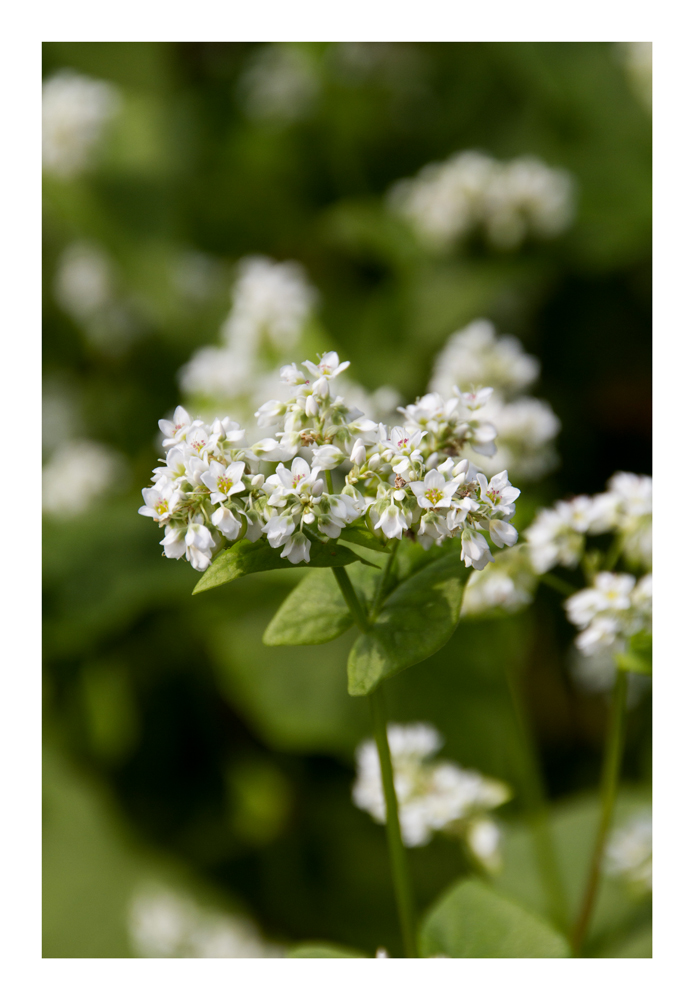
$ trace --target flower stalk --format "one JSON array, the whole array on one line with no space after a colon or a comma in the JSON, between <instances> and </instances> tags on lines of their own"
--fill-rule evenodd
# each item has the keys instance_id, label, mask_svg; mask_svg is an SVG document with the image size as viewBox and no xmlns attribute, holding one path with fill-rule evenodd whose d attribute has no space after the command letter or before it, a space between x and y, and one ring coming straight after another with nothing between
<instances>
[{"instance_id":1,"label":"flower stalk","mask_svg":"<svg viewBox=\"0 0 694 1000\"><path fill-rule=\"evenodd\" d=\"M627 671L617 669L608 727L601 782L601 814L587 881L581 906L573 931L571 941L575 956L579 954L589 928L598 891L606 842L613 816L623 753L624 744L628 681Z\"/></svg>"}]
</instances>

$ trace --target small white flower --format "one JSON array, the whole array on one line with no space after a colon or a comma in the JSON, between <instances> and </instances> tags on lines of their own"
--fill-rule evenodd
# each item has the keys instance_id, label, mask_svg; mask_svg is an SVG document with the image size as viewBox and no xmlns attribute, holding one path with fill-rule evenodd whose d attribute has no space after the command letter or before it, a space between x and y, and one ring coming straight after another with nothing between
<instances>
[{"instance_id":1,"label":"small white flower","mask_svg":"<svg viewBox=\"0 0 694 1000\"><path fill-rule=\"evenodd\" d=\"M351 363L348 361L340 363L338 355L334 350L321 355L317 364L309 361L303 362L303 365L314 378L319 379L322 377L326 379L332 379L348 368Z\"/></svg>"},{"instance_id":2,"label":"small white flower","mask_svg":"<svg viewBox=\"0 0 694 1000\"><path fill-rule=\"evenodd\" d=\"M410 522L405 512L394 503L390 503L384 510L380 517L374 524L374 529L383 531L384 535L388 538L402 538L402 533L409 528Z\"/></svg>"},{"instance_id":3,"label":"small white flower","mask_svg":"<svg viewBox=\"0 0 694 1000\"><path fill-rule=\"evenodd\" d=\"M441 472L437 470L431 470L425 476L423 482L411 482L410 487L417 499L418 505L424 509L445 508L450 507L452 499L458 488L459 482L446 480Z\"/></svg>"},{"instance_id":4,"label":"small white flower","mask_svg":"<svg viewBox=\"0 0 694 1000\"><path fill-rule=\"evenodd\" d=\"M468 529L464 529L462 533L461 556L466 567L473 566L474 569L479 570L483 569L487 564L494 561L487 542L482 534L473 530Z\"/></svg>"},{"instance_id":5,"label":"small white flower","mask_svg":"<svg viewBox=\"0 0 694 1000\"><path fill-rule=\"evenodd\" d=\"M287 541L281 555L282 558L286 558L293 564L297 564L301 561L309 563L311 543L309 539L301 532L296 532Z\"/></svg>"},{"instance_id":6,"label":"small white flower","mask_svg":"<svg viewBox=\"0 0 694 1000\"><path fill-rule=\"evenodd\" d=\"M175 508L180 495L170 484L166 483L160 487L148 488L141 490L145 504L139 508L138 513L151 517L157 522L164 523L169 520Z\"/></svg>"},{"instance_id":7,"label":"small white flower","mask_svg":"<svg viewBox=\"0 0 694 1000\"><path fill-rule=\"evenodd\" d=\"M211 514L211 520L224 537L233 542L238 536L243 524L234 514L230 509L224 506L220 506Z\"/></svg>"},{"instance_id":8,"label":"small white flower","mask_svg":"<svg viewBox=\"0 0 694 1000\"><path fill-rule=\"evenodd\" d=\"M245 462L232 462L226 467L216 461L211 461L210 469L200 476L201 481L210 491L210 501L214 504L222 504L229 496L243 491L245 486L242 480L245 469Z\"/></svg>"},{"instance_id":9,"label":"small white flower","mask_svg":"<svg viewBox=\"0 0 694 1000\"><path fill-rule=\"evenodd\" d=\"M325 445L316 449L313 454L312 468L321 471L334 469L342 463L346 457L340 449L332 445Z\"/></svg>"}]
</instances>

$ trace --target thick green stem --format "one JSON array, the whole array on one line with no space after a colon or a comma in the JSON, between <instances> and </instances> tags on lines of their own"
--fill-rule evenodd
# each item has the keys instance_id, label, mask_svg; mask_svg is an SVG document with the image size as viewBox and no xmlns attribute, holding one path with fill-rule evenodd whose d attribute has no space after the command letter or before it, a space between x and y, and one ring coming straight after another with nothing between
<instances>
[{"instance_id":1,"label":"thick green stem","mask_svg":"<svg viewBox=\"0 0 694 1000\"><path fill-rule=\"evenodd\" d=\"M405 850L401 835L397 798L394 785L392 764L387 737L386 709L382 683L368 696L376 745L378 750L386 810L386 822L391 871L403 942L405 956L409 958L417 957L415 912ZM369 630L369 619L344 567L333 567L333 572L346 602L360 631L365 632ZM388 572L390 561L384 574Z\"/></svg>"},{"instance_id":2,"label":"thick green stem","mask_svg":"<svg viewBox=\"0 0 694 1000\"><path fill-rule=\"evenodd\" d=\"M372 621L380 610L389 577L396 557L399 544L399 538L392 543L392 547L384 569L379 578L372 606L370 617Z\"/></svg>"},{"instance_id":3,"label":"thick green stem","mask_svg":"<svg viewBox=\"0 0 694 1000\"><path fill-rule=\"evenodd\" d=\"M404 947L405 958L417 958L415 910L405 850L402 840L399 820L397 799L393 779L393 772L387 735L385 699L382 684L368 695L370 706L375 740L378 750L386 809L386 821L391 870Z\"/></svg>"},{"instance_id":4,"label":"thick green stem","mask_svg":"<svg viewBox=\"0 0 694 1000\"><path fill-rule=\"evenodd\" d=\"M568 922L568 906L559 868L550 826L544 784L523 698L513 665L507 664L505 672L518 738L518 757L519 773L528 821L532 831L538 868L550 914L559 928L566 929Z\"/></svg>"},{"instance_id":5,"label":"thick green stem","mask_svg":"<svg viewBox=\"0 0 694 1000\"><path fill-rule=\"evenodd\" d=\"M601 781L601 814L587 881L579 914L572 933L572 943L574 954L578 955L589 928L600 880L604 850L612 819L616 797L624 745L628 681L627 671L617 670L607 734Z\"/></svg>"},{"instance_id":6,"label":"thick green stem","mask_svg":"<svg viewBox=\"0 0 694 1000\"><path fill-rule=\"evenodd\" d=\"M366 632L369 627L367 615L344 567L333 567L333 573L337 581L346 603L351 612L357 626L362 632Z\"/></svg>"},{"instance_id":7,"label":"thick green stem","mask_svg":"<svg viewBox=\"0 0 694 1000\"><path fill-rule=\"evenodd\" d=\"M324 470L323 474L325 478L326 487L329 494L333 494L333 487L331 471L329 470Z\"/></svg>"}]
</instances>

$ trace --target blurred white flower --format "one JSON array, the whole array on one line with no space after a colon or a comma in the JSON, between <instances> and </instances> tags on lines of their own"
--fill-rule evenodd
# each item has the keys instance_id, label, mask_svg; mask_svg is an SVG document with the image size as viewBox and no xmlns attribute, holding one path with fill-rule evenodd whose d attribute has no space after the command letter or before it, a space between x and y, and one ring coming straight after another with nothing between
<instances>
[{"instance_id":1,"label":"blurred white flower","mask_svg":"<svg viewBox=\"0 0 694 1000\"><path fill-rule=\"evenodd\" d=\"M141 326L137 316L130 303L118 293L116 272L111 260L102 248L90 243L78 241L67 246L58 260L54 283L54 295L58 304L79 326L89 343L107 354L119 354L128 347L132 340L140 334Z\"/></svg>"},{"instance_id":2,"label":"blurred white flower","mask_svg":"<svg viewBox=\"0 0 694 1000\"><path fill-rule=\"evenodd\" d=\"M117 112L121 104L120 94L114 85L82 75L70 70L62 70L43 82L42 127L42 148L43 170L65 179L77 177L89 167L95 151L107 123Z\"/></svg>"},{"instance_id":3,"label":"blurred white flower","mask_svg":"<svg viewBox=\"0 0 694 1000\"><path fill-rule=\"evenodd\" d=\"M122 481L126 467L124 458L112 449L95 441L85 440L73 440L65 443L55 450L50 460L43 468L43 510L46 514L59 518L71 518L80 515L99 498L119 485Z\"/></svg>"},{"instance_id":4,"label":"blurred white flower","mask_svg":"<svg viewBox=\"0 0 694 1000\"><path fill-rule=\"evenodd\" d=\"M246 918L202 908L189 897L153 883L141 887L131 899L128 916L128 929L133 950L139 957L154 958L255 958L282 957L282 949L264 940L253 923Z\"/></svg>"},{"instance_id":5,"label":"blurred white flower","mask_svg":"<svg viewBox=\"0 0 694 1000\"><path fill-rule=\"evenodd\" d=\"M110 304L115 294L115 283L113 267L107 255L97 246L81 241L68 245L60 256L54 280L54 293L56 301L76 322L80 323L92 318Z\"/></svg>"},{"instance_id":6,"label":"blurred white flower","mask_svg":"<svg viewBox=\"0 0 694 1000\"><path fill-rule=\"evenodd\" d=\"M463 838L480 864L493 870L498 866L498 838L491 834L488 827L479 829L478 822L482 820L495 826L486 814L508 800L512 793L504 783L484 777L476 771L463 769L451 762L430 760L442 745L442 736L431 726L422 722L404 726L392 724L388 726L388 740L393 765L394 783L398 800L400 824L404 843L410 847L424 845L430 841L434 832L442 830ZM356 749L357 776L353 789L353 800L356 806L366 811L378 822L385 823L385 807L378 754L374 741L368 739Z\"/></svg>"},{"instance_id":7,"label":"blurred white flower","mask_svg":"<svg viewBox=\"0 0 694 1000\"><path fill-rule=\"evenodd\" d=\"M498 608L510 614L521 610L532 602L536 586L536 577L530 564L526 545L521 544L511 549L504 549L496 555L494 564L488 565L484 571L472 574L465 588L461 615L468 617L481 615Z\"/></svg>"},{"instance_id":8,"label":"blurred white flower","mask_svg":"<svg viewBox=\"0 0 694 1000\"><path fill-rule=\"evenodd\" d=\"M613 690L617 668L613 649L599 648L588 656L572 646L569 652L569 671L576 686L589 694L600 694L609 695ZM628 676L627 707L631 708L638 704L646 693L651 689L652 684L649 676L629 671Z\"/></svg>"},{"instance_id":9,"label":"blurred white flower","mask_svg":"<svg viewBox=\"0 0 694 1000\"><path fill-rule=\"evenodd\" d=\"M290 124L303 118L312 110L319 92L320 83L316 68L308 54L303 50L289 43L280 42L262 46L252 53L239 81L239 98L246 113L250 118L272 124L283 125Z\"/></svg>"},{"instance_id":10,"label":"blurred white flower","mask_svg":"<svg viewBox=\"0 0 694 1000\"><path fill-rule=\"evenodd\" d=\"M632 88L638 98L647 110L651 112L652 106L652 42L625 42L617 44L617 50L624 64Z\"/></svg>"},{"instance_id":11,"label":"blurred white flower","mask_svg":"<svg viewBox=\"0 0 694 1000\"><path fill-rule=\"evenodd\" d=\"M74 398L66 386L59 381L48 381L44 383L42 394L42 447L45 453L49 453L65 440L77 436L80 422Z\"/></svg>"},{"instance_id":12,"label":"blurred white flower","mask_svg":"<svg viewBox=\"0 0 694 1000\"><path fill-rule=\"evenodd\" d=\"M614 831L607 845L604 862L604 869L606 873L622 879L639 895L649 894L652 890L652 815L649 809L635 814L627 823Z\"/></svg>"},{"instance_id":13,"label":"blurred white flower","mask_svg":"<svg viewBox=\"0 0 694 1000\"><path fill-rule=\"evenodd\" d=\"M652 479L648 476L622 472L614 474L608 482L608 489L606 493L597 495L594 499L596 509L592 533L601 533L607 531L614 531L621 536L625 556L628 562L647 569L652 566Z\"/></svg>"},{"instance_id":14,"label":"blurred white flower","mask_svg":"<svg viewBox=\"0 0 694 1000\"><path fill-rule=\"evenodd\" d=\"M589 656L601 649L612 649L616 654L624 649L627 639L641 632L650 633L652 629L652 578L649 573L637 582L632 575L603 572L597 574L592 587L579 591L567 600L564 605L569 619L580 630L576 640L577 649Z\"/></svg>"},{"instance_id":15,"label":"blurred white flower","mask_svg":"<svg viewBox=\"0 0 694 1000\"><path fill-rule=\"evenodd\" d=\"M490 386L504 397L510 397L527 388L538 378L541 363L535 357L526 354L520 341L514 336L497 334L493 323L485 319L477 319L450 336L444 347L435 359L429 389L446 397L451 395L455 386L463 390L472 385Z\"/></svg>"},{"instance_id":16,"label":"blurred white flower","mask_svg":"<svg viewBox=\"0 0 694 1000\"><path fill-rule=\"evenodd\" d=\"M429 389L444 396L460 390L467 397L471 388L487 387L484 391L484 418L496 428L495 447L488 451L476 449L483 456L477 464L489 476L506 469L513 478L537 480L555 468L559 460L553 443L562 425L548 403L531 397L517 395L537 379L541 367L538 359L526 353L519 339L508 335L499 336L490 320L478 319L452 335L435 359Z\"/></svg>"},{"instance_id":17,"label":"blurred white flower","mask_svg":"<svg viewBox=\"0 0 694 1000\"><path fill-rule=\"evenodd\" d=\"M391 207L407 220L421 241L434 250L448 250L460 239L477 230L484 232L488 242L499 249L514 249L528 237L552 238L566 229L572 221L574 212L574 181L567 171L550 168L536 157L524 157L503 163L485 154L469 151L456 154L444 162L427 164L416 177L398 182L389 193Z\"/></svg>"},{"instance_id":18,"label":"blurred white flower","mask_svg":"<svg viewBox=\"0 0 694 1000\"><path fill-rule=\"evenodd\" d=\"M245 348L253 352L265 335L275 348L284 351L293 347L317 302L317 291L308 283L303 267L295 261L277 262L262 256L242 258L237 267L236 278L231 292L233 307L222 328L222 339L231 348L241 351Z\"/></svg>"}]
</instances>

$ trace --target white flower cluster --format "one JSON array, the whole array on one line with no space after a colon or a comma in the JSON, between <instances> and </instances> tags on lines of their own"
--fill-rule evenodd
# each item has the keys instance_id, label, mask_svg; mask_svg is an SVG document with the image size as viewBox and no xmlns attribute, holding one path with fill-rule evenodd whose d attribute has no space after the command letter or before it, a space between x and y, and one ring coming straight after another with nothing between
<instances>
[{"instance_id":1,"label":"white flower cluster","mask_svg":"<svg viewBox=\"0 0 694 1000\"><path fill-rule=\"evenodd\" d=\"M436 729L425 723L388 726L388 741L393 765L394 785L398 800L400 825L404 843L411 847L427 844L437 830L462 837L473 856L486 870L495 871L500 867L500 828L488 815L489 811L505 803L511 796L511 791L504 783L484 777L474 770L465 770L451 762L431 759L442 746L443 741ZM357 777L353 789L353 804L369 813L377 822L385 823L386 815L378 753L374 741L368 739L356 749Z\"/></svg>"},{"instance_id":2,"label":"white flower cluster","mask_svg":"<svg viewBox=\"0 0 694 1000\"><path fill-rule=\"evenodd\" d=\"M207 424L178 406L173 421L160 421L167 457L153 472L153 486L142 491L145 503L139 510L167 529L162 544L167 557L186 557L196 569L203 571L226 540L266 538L291 563L310 562L311 540L337 539L344 527L362 517L364 525L383 540L415 536L426 549L449 538L461 538L461 559L478 570L493 560L484 531L499 548L516 544L517 531L510 523L520 491L509 483L505 471L489 480L460 456L466 445L487 454L493 453L495 429L478 416L492 390L456 394L448 401L433 393L403 409L404 425L389 428L370 419L332 394L331 383L349 364L330 351L314 363L284 365L279 375L293 391L289 399L268 401L255 413L260 427L282 426L275 433L248 446L244 431L228 417ZM341 493L332 492L331 470L351 464ZM268 478L259 473L259 461L280 463Z\"/></svg>"},{"instance_id":3,"label":"white flower cluster","mask_svg":"<svg viewBox=\"0 0 694 1000\"><path fill-rule=\"evenodd\" d=\"M480 152L467 151L455 154L444 162L428 164L414 178L397 182L389 196L392 207L409 222L422 243L435 250L449 250L458 240L480 230L496 249L514 249L530 236L552 238L570 226L574 212L574 183L568 172L551 168L535 157L522 157L504 163Z\"/></svg>"},{"instance_id":4,"label":"white flower cluster","mask_svg":"<svg viewBox=\"0 0 694 1000\"><path fill-rule=\"evenodd\" d=\"M239 97L242 105L249 118L277 126L288 125L305 117L314 106L320 85L315 66L306 51L288 43L276 43L262 46L252 53L239 81Z\"/></svg>"},{"instance_id":5,"label":"white flower cluster","mask_svg":"<svg viewBox=\"0 0 694 1000\"><path fill-rule=\"evenodd\" d=\"M602 648L620 652L625 648L627 640L638 633L650 633L652 629L652 578L650 574L644 576L637 582L633 575L602 572L596 575L593 586L577 592L564 603L569 620L580 629L575 645L583 653L590 656Z\"/></svg>"},{"instance_id":6,"label":"white flower cluster","mask_svg":"<svg viewBox=\"0 0 694 1000\"><path fill-rule=\"evenodd\" d=\"M112 492L123 478L125 467L125 459L112 449L96 441L76 439L64 443L57 448L43 469L43 486L42 505L44 513L56 518L69 519L84 513L99 497Z\"/></svg>"},{"instance_id":7,"label":"white flower cluster","mask_svg":"<svg viewBox=\"0 0 694 1000\"><path fill-rule=\"evenodd\" d=\"M557 565L572 567L578 564L585 550L586 535L595 535L613 532L618 536L625 558L636 567L650 568L652 561L652 481L650 477L620 472L610 478L606 492L592 497L581 495L567 501L559 501L550 509L541 510L525 534L530 547L531 560L537 573L544 573Z\"/></svg>"},{"instance_id":8,"label":"white flower cluster","mask_svg":"<svg viewBox=\"0 0 694 1000\"><path fill-rule=\"evenodd\" d=\"M615 831L611 837L605 853L604 868L608 874L624 879L637 895L646 895L652 891L652 814L650 810L642 810L631 818L628 823Z\"/></svg>"},{"instance_id":9,"label":"white flower cluster","mask_svg":"<svg viewBox=\"0 0 694 1000\"><path fill-rule=\"evenodd\" d=\"M302 267L296 262L278 263L261 255L241 259L237 267L235 280L231 292L232 308L222 327L222 346L207 346L196 352L180 373L180 386L186 394L225 401L248 394L249 386L254 387L265 372L261 359L264 351L280 352L295 345L316 304L317 293L308 282Z\"/></svg>"},{"instance_id":10,"label":"white flower cluster","mask_svg":"<svg viewBox=\"0 0 694 1000\"><path fill-rule=\"evenodd\" d=\"M159 885L145 885L132 897L128 917L129 934L133 950L138 956L148 958L253 958L282 957L282 950L264 940L253 923L245 917L230 915L200 907L189 897Z\"/></svg>"},{"instance_id":11,"label":"white flower cluster","mask_svg":"<svg viewBox=\"0 0 694 1000\"><path fill-rule=\"evenodd\" d=\"M521 544L511 549L504 550L497 555L495 562L486 572L473 574L466 585L461 613L465 617L479 616L498 609L508 613L513 613L521 610L532 602L537 584L537 578L530 565L527 553L527 545Z\"/></svg>"},{"instance_id":12,"label":"white flower cluster","mask_svg":"<svg viewBox=\"0 0 694 1000\"><path fill-rule=\"evenodd\" d=\"M540 371L539 360L526 353L519 339L508 335L499 336L490 320L478 319L451 336L435 360L429 388L444 395L451 394L453 386L482 385L494 388L494 395L484 413L497 429L495 456L482 463L483 471L493 474L504 468L513 476L528 480L540 479L558 463L553 443L562 425L549 404L533 397L520 394L536 380Z\"/></svg>"},{"instance_id":13,"label":"white flower cluster","mask_svg":"<svg viewBox=\"0 0 694 1000\"><path fill-rule=\"evenodd\" d=\"M142 330L135 311L130 303L118 293L116 271L110 258L101 248L91 243L78 241L68 245L59 257L54 282L54 295L58 304L80 327L89 343L105 353L114 355L122 352Z\"/></svg>"},{"instance_id":14,"label":"white flower cluster","mask_svg":"<svg viewBox=\"0 0 694 1000\"><path fill-rule=\"evenodd\" d=\"M118 90L111 84L82 75L70 70L63 70L43 82L42 125L42 149L43 169L48 173L67 179L77 177L87 169L106 125L119 109L121 100Z\"/></svg>"}]
</instances>

